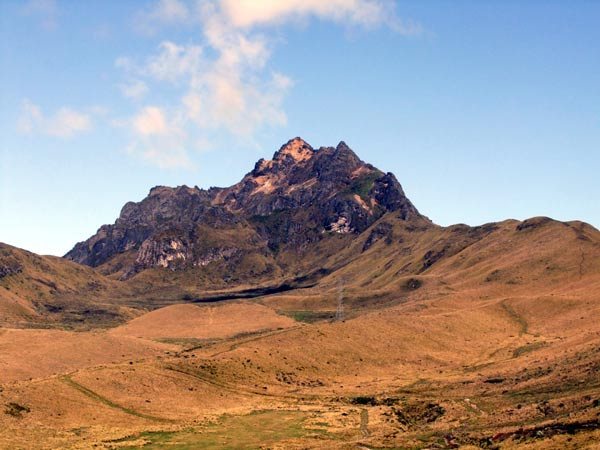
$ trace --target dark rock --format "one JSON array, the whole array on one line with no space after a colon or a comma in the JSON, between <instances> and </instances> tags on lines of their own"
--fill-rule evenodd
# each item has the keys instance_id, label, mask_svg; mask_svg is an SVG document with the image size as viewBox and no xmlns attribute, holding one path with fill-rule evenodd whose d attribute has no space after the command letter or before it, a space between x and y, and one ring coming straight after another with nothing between
<instances>
[{"instance_id":1,"label":"dark rock","mask_svg":"<svg viewBox=\"0 0 600 450\"><path fill-rule=\"evenodd\" d=\"M24 270L20 262L14 256L10 251L0 248L0 279L13 275L19 274Z\"/></svg>"},{"instance_id":2,"label":"dark rock","mask_svg":"<svg viewBox=\"0 0 600 450\"><path fill-rule=\"evenodd\" d=\"M445 414L445 409L439 404L432 402L424 402L417 401L413 402L407 402L398 407L393 407L392 410L398 421L400 423L408 428L411 428L425 424L432 423Z\"/></svg>"},{"instance_id":3,"label":"dark rock","mask_svg":"<svg viewBox=\"0 0 600 450\"><path fill-rule=\"evenodd\" d=\"M0 279L4 278L4 277L17 274L21 272L22 272L23 268L17 263L10 263L6 264L2 263L0 266Z\"/></svg>"},{"instance_id":4,"label":"dark rock","mask_svg":"<svg viewBox=\"0 0 600 450\"><path fill-rule=\"evenodd\" d=\"M537 217L528 219L520 223L516 228L517 231L522 231L524 230L538 228L550 223L554 222L553 219L546 217Z\"/></svg>"},{"instance_id":5,"label":"dark rock","mask_svg":"<svg viewBox=\"0 0 600 450\"><path fill-rule=\"evenodd\" d=\"M451 248L449 244L444 246L438 250L429 250L423 257L423 266L421 270L422 271L426 270L446 255L447 251Z\"/></svg>"},{"instance_id":6,"label":"dark rock","mask_svg":"<svg viewBox=\"0 0 600 450\"><path fill-rule=\"evenodd\" d=\"M367 250L375 243L380 240L385 239L385 241L388 245L392 243L393 235L393 226L389 223L384 222L376 225L373 228L365 242L362 250L363 252Z\"/></svg>"},{"instance_id":7,"label":"dark rock","mask_svg":"<svg viewBox=\"0 0 600 450\"><path fill-rule=\"evenodd\" d=\"M28 413L32 411L30 409L28 406L17 404L19 403L14 402L10 402L5 405L5 411L4 409L5 414L18 418L21 418L24 413Z\"/></svg>"},{"instance_id":8,"label":"dark rock","mask_svg":"<svg viewBox=\"0 0 600 450\"><path fill-rule=\"evenodd\" d=\"M504 382L505 380L504 378L500 377L492 377L484 380L484 383L493 384L500 384Z\"/></svg>"},{"instance_id":9,"label":"dark rock","mask_svg":"<svg viewBox=\"0 0 600 450\"><path fill-rule=\"evenodd\" d=\"M412 290L414 290L418 289L422 286L423 282L419 279L414 278L410 278L406 283L405 285L407 289Z\"/></svg>"},{"instance_id":10,"label":"dark rock","mask_svg":"<svg viewBox=\"0 0 600 450\"><path fill-rule=\"evenodd\" d=\"M375 397L371 396L356 396L358 397L353 397L349 399L349 403L356 405L366 405L375 406L378 404L378 400Z\"/></svg>"}]
</instances>

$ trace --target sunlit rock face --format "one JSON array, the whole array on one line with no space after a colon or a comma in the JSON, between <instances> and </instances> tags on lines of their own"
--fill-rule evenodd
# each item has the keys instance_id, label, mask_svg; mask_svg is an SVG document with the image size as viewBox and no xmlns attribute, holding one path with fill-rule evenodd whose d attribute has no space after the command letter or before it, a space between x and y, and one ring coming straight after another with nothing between
<instances>
[{"instance_id":1,"label":"sunlit rock face","mask_svg":"<svg viewBox=\"0 0 600 450\"><path fill-rule=\"evenodd\" d=\"M65 257L92 266L101 266L121 254L132 252L136 254L124 271L128 277L150 267L163 267L178 270L188 267L203 267L215 261L228 261L253 252L273 256L285 249L304 248L333 234L360 234L387 212L396 212L403 221L423 218L405 195L394 174L383 172L362 160L342 141L335 147L314 148L298 136L284 144L269 160L261 159L239 183L227 188L211 188L207 190L182 186L174 188L159 186L152 189L147 197L140 202L128 202L114 225L103 225L95 235L76 245ZM237 233L242 233L244 239L230 239Z\"/></svg>"}]
</instances>

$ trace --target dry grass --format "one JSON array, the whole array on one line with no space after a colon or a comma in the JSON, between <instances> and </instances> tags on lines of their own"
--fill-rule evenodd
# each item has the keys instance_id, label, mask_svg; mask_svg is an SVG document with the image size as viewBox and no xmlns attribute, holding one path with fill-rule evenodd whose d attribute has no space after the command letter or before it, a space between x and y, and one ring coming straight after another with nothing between
<instances>
[{"instance_id":1,"label":"dry grass","mask_svg":"<svg viewBox=\"0 0 600 450\"><path fill-rule=\"evenodd\" d=\"M234 336L241 333L247 333L280 328L287 328L296 324L293 320L277 314L271 309L261 305L241 302L233 304L198 306L189 304L175 305L159 309L146 314L110 331L111 335L138 337L156 339L190 338L201 339L219 339Z\"/></svg>"}]
</instances>

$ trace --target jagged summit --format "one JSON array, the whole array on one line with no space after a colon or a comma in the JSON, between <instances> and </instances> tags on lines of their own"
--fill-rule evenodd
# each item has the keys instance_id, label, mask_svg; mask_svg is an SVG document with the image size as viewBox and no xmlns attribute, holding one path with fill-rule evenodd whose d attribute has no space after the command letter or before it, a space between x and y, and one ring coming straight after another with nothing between
<instances>
[{"instance_id":1,"label":"jagged summit","mask_svg":"<svg viewBox=\"0 0 600 450\"><path fill-rule=\"evenodd\" d=\"M256 177L262 176L267 172L281 171L296 164L301 164L312 158L316 151L305 141L301 137L297 137L290 140L285 144L281 146L279 150L275 152L271 160L261 159L256 163L254 169L249 175Z\"/></svg>"},{"instance_id":2,"label":"jagged summit","mask_svg":"<svg viewBox=\"0 0 600 450\"><path fill-rule=\"evenodd\" d=\"M352 151L348 145L343 141L340 141L336 147L336 151L339 152L347 151L352 152Z\"/></svg>"},{"instance_id":3,"label":"jagged summit","mask_svg":"<svg viewBox=\"0 0 600 450\"><path fill-rule=\"evenodd\" d=\"M183 185L175 187L172 187L160 185L151 188L148 195L150 196L159 195L172 195L182 193L193 195L202 190L196 186L192 187L188 187L187 185Z\"/></svg>"},{"instance_id":4,"label":"jagged summit","mask_svg":"<svg viewBox=\"0 0 600 450\"><path fill-rule=\"evenodd\" d=\"M65 257L90 266L101 266L108 273L121 273L126 278L150 267L167 267L175 270L191 267L202 267L217 261L225 264L227 272L234 270L249 255L260 255L263 270L280 270L280 257L288 252L307 252L314 245L335 235L359 235L387 212L395 212L401 220L425 220L405 195L400 184L392 173L386 173L363 161L342 141L335 147L322 147L316 149L298 136L285 143L270 160L261 159L239 183L227 188L213 188L206 190L181 186L174 188L159 186L152 188L148 196L140 202L127 202L114 225L105 225L87 241L78 243Z\"/></svg>"},{"instance_id":5,"label":"jagged summit","mask_svg":"<svg viewBox=\"0 0 600 450\"><path fill-rule=\"evenodd\" d=\"M296 162L305 161L313 156L315 151L312 146L299 137L295 137L282 146L273 156L273 161L279 161L287 159L292 159Z\"/></svg>"}]
</instances>

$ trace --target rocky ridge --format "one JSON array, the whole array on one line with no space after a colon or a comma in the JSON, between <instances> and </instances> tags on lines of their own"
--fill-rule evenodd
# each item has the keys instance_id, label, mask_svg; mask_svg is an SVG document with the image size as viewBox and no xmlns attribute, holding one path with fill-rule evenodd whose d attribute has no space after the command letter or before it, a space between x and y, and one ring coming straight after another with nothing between
<instances>
[{"instance_id":1,"label":"rocky ridge","mask_svg":"<svg viewBox=\"0 0 600 450\"><path fill-rule=\"evenodd\" d=\"M207 190L182 186L173 188L162 186L152 188L148 196L140 202L128 202L113 225L102 225L95 235L75 246L65 257L76 262L104 269L104 273L120 273L122 278L128 278L148 268L160 267L178 270L193 267L203 267L217 261L225 263L225 269L229 271L250 255L262 259L262 265L267 272L277 266L280 255L290 251L300 252L332 235L359 235L386 213L395 212L401 220L425 220L405 195L400 184L392 173L385 173L363 161L342 141L335 147L314 148L300 138L294 138L281 147L270 160L261 159L239 183L227 188L211 188Z\"/></svg>"}]
</instances>

